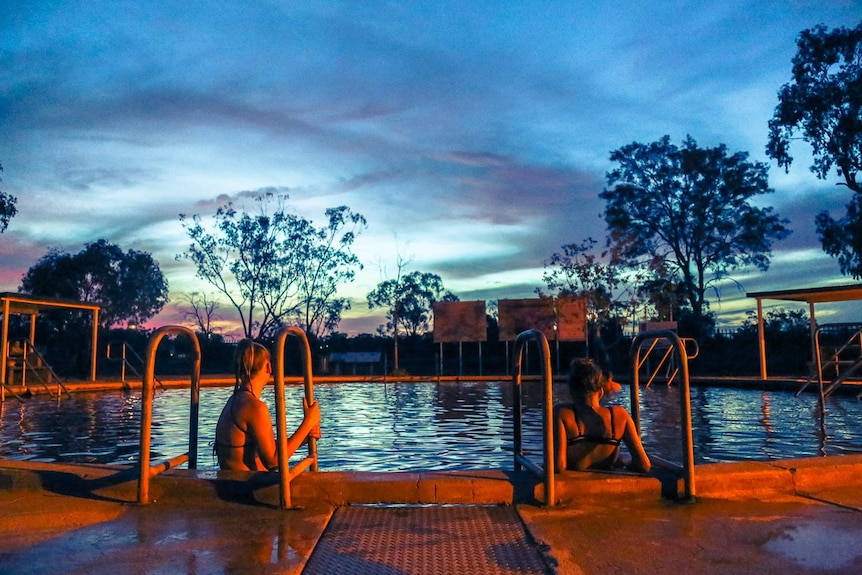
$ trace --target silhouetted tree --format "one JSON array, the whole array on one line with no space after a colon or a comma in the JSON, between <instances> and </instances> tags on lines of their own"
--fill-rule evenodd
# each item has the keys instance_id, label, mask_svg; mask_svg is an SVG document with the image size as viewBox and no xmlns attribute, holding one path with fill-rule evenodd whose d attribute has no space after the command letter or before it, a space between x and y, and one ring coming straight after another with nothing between
<instances>
[{"instance_id":1,"label":"silhouetted tree","mask_svg":"<svg viewBox=\"0 0 862 575\"><path fill-rule=\"evenodd\" d=\"M107 329L123 322L141 325L160 311L168 300L168 284L157 263L149 253L133 250L124 251L118 246L101 239L87 245L78 254L69 254L51 250L24 274L19 291L33 295L99 303L102 307L99 316L100 324Z\"/></svg>"},{"instance_id":2,"label":"silhouetted tree","mask_svg":"<svg viewBox=\"0 0 862 575\"><path fill-rule=\"evenodd\" d=\"M633 143L611 152L611 159L620 166L606 174L608 185L599 196L606 201L605 217L610 233L610 242L622 262L633 267L665 268L664 279L676 284L697 321L705 320L708 308L705 291L734 269L750 265L765 271L769 266L772 241L787 237L786 221L774 214L772 208L757 208L750 203L752 198L773 191L768 187L767 166L759 162L749 162L747 153L739 152L729 156L724 145L713 148L699 148L691 137L687 137L681 147L671 144L668 135L650 144Z\"/></svg>"},{"instance_id":3,"label":"silhouetted tree","mask_svg":"<svg viewBox=\"0 0 862 575\"><path fill-rule=\"evenodd\" d=\"M191 324L191 326L197 333L202 334L207 339L216 333L219 329L213 324L217 318L216 313L219 307L219 303L214 296L199 292L191 292L180 296L181 300L185 303L185 307L182 311L184 319Z\"/></svg>"},{"instance_id":4,"label":"silhouetted tree","mask_svg":"<svg viewBox=\"0 0 862 575\"><path fill-rule=\"evenodd\" d=\"M444 288L441 277L436 274L416 271L405 274L406 260L398 258L398 272L395 278L386 280L378 284L367 296L369 310L378 307L386 310L387 323L381 326L379 331L382 335L392 333L395 342L394 357L394 370L399 370L398 349L399 332L403 329L408 335L420 335L428 331L434 302L439 301L459 301L456 296Z\"/></svg>"},{"instance_id":5,"label":"silhouetted tree","mask_svg":"<svg viewBox=\"0 0 862 575\"><path fill-rule=\"evenodd\" d=\"M797 131L801 131L801 138L812 146L813 157L812 171L819 179L826 179L833 165L847 187L855 193L846 207L846 216L835 221L827 211L820 212L815 219L817 232L825 252L838 259L842 274L850 275L857 279L862 277L862 185L857 178L862 165L862 22L854 29L839 28L829 31L822 25L802 31L797 41L798 51L792 61L792 81L781 88L778 95L779 102L769 123L769 139L765 152L787 170L793 160L789 147Z\"/></svg>"},{"instance_id":6,"label":"silhouetted tree","mask_svg":"<svg viewBox=\"0 0 862 575\"><path fill-rule=\"evenodd\" d=\"M325 210L329 224L316 230L306 221L307 231L301 235L301 243L295 247L303 256L298 279L298 297L300 304L296 319L307 333L319 339L332 332L338 325L344 312L351 308L348 298L336 296L339 286L353 281L357 270L364 268L351 249L357 235L367 224L363 215L352 212L346 205Z\"/></svg>"},{"instance_id":7,"label":"silhouetted tree","mask_svg":"<svg viewBox=\"0 0 862 575\"><path fill-rule=\"evenodd\" d=\"M3 233L6 229L12 217L13 217L17 214L17 210L16 206L17 198L7 193L0 191L0 233ZM0 165L0 171L3 170L2 165Z\"/></svg>"},{"instance_id":8,"label":"silhouetted tree","mask_svg":"<svg viewBox=\"0 0 862 575\"><path fill-rule=\"evenodd\" d=\"M627 277L623 269L616 265L610 250L596 251L597 240L588 237L579 244L568 244L561 246L562 251L554 253L549 259L544 261L543 281L552 295L583 297L586 301L588 318L593 323L625 313L635 303L634 292L629 283L635 278ZM539 288L536 291L539 296L547 295Z\"/></svg>"},{"instance_id":9,"label":"silhouetted tree","mask_svg":"<svg viewBox=\"0 0 862 575\"><path fill-rule=\"evenodd\" d=\"M238 210L230 203L218 208L213 218L213 229L206 228L199 215L187 216L181 213L180 220L192 242L186 251L176 257L190 259L195 264L198 277L208 282L224 295L237 311L246 337L271 337L279 327L293 319L308 333L334 328L347 304L335 294L338 284L353 280L353 268L361 264L349 250L359 226L364 225L365 219L344 206L327 210L328 225L318 231L309 220L287 212L283 204L283 196L276 199L272 194L262 194L256 198L260 210L255 214ZM276 200L274 212L269 213L270 204Z\"/></svg>"}]
</instances>

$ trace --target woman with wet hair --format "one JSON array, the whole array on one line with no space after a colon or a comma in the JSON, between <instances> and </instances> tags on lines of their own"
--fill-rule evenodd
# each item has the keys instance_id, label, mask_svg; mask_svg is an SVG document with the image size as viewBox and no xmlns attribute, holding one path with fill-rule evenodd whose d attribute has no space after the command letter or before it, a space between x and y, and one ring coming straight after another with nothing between
<instances>
[{"instance_id":1,"label":"woman with wet hair","mask_svg":"<svg viewBox=\"0 0 862 575\"><path fill-rule=\"evenodd\" d=\"M616 384L608 377L589 359L574 359L572 363L568 381L573 403L555 406L554 414L555 467L558 472L563 470L610 469L625 467L630 470L647 473L650 469L651 463L644 449L633 421L626 409L619 406L602 407L599 400ZM624 461L620 454L620 443L624 442L631 456L631 462Z\"/></svg>"},{"instance_id":2,"label":"woman with wet hair","mask_svg":"<svg viewBox=\"0 0 862 575\"><path fill-rule=\"evenodd\" d=\"M214 448L221 470L270 470L278 467L277 449L269 409L260 398L263 388L271 378L272 370L269 351L264 346L249 339L242 339L238 345L234 362L236 381L233 392L223 409L217 424ZM317 401L309 405L303 398L304 418L298 429L287 441L287 456L291 455L310 437L319 438L320 411Z\"/></svg>"}]
</instances>

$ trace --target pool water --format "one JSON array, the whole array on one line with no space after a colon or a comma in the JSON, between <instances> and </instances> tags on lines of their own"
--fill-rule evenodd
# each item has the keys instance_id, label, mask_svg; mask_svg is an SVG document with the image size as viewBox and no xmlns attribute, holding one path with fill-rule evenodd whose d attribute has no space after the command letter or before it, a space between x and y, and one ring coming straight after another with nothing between
<instances>
[{"instance_id":1,"label":"pool water","mask_svg":"<svg viewBox=\"0 0 862 575\"><path fill-rule=\"evenodd\" d=\"M382 471L513 469L511 382L340 383L315 386L315 398L320 402L322 417L319 463L321 470ZM694 449L696 463L778 459L862 452L862 403L847 397L828 397L825 425L821 426L816 395L785 392L699 387L691 390ZM140 393L113 392L94 394L79 393L68 399L33 398L27 401L7 400L0 408L0 458L39 461L127 464L137 462L140 427ZM672 461L682 461L678 387L654 386L640 390L642 434L647 452ZM155 462L187 451L189 390L156 391L153 408L152 457ZM217 467L211 452L215 424L231 388L204 388L200 395L199 469ZM541 458L541 390L538 383L524 382L524 451L538 462ZM295 429L300 420L302 387L289 386L286 393L288 428ZM629 407L629 390L625 387L609 402ZM555 401L567 401L565 385L554 388ZM274 388L266 387L263 400L274 407Z\"/></svg>"}]
</instances>

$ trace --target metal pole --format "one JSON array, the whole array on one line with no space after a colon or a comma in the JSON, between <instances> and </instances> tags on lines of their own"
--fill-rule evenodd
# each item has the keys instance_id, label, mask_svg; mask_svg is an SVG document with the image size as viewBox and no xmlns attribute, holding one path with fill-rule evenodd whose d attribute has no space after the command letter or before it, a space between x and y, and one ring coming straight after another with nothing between
<instances>
[{"instance_id":1,"label":"metal pole","mask_svg":"<svg viewBox=\"0 0 862 575\"><path fill-rule=\"evenodd\" d=\"M96 381L97 361L97 353L98 331L99 309L97 308L93 310L93 327L91 343L91 381Z\"/></svg>"},{"instance_id":2,"label":"metal pole","mask_svg":"<svg viewBox=\"0 0 862 575\"><path fill-rule=\"evenodd\" d=\"M10 310L10 303L8 299L4 298L3 301L3 316L2 335L0 335L0 345L2 345L2 372L0 372L0 385L3 391L2 399L5 400L5 388L7 381L8 349L8 329Z\"/></svg>"},{"instance_id":3,"label":"metal pole","mask_svg":"<svg viewBox=\"0 0 862 575\"><path fill-rule=\"evenodd\" d=\"M532 471L539 472L543 475L545 492L545 505L554 507L556 500L555 493L554 462L552 376L550 366L550 351L546 336L541 331L533 329L523 332L517 336L514 346L513 367L513 404L514 410L513 421L515 469L520 470L525 460L522 450L522 437L521 428L522 424L521 389L522 356L528 348L527 343L531 340L535 340L539 348L542 372L543 396L543 469L537 470L534 464L529 465Z\"/></svg>"},{"instance_id":4,"label":"metal pole","mask_svg":"<svg viewBox=\"0 0 862 575\"><path fill-rule=\"evenodd\" d=\"M277 441L279 469L280 509L287 509L291 507L289 456L287 452L287 436L286 413L284 393L285 389L284 376L284 347L288 336L298 337L303 348L302 363L303 367L305 398L309 404L314 402L311 350L306 334L301 328L294 326L287 326L280 331L276 340L275 358L276 368L274 380L276 395ZM317 439L308 436L308 448L309 458L313 459L311 466L312 471L318 471L317 450Z\"/></svg>"},{"instance_id":5,"label":"metal pole","mask_svg":"<svg viewBox=\"0 0 862 575\"><path fill-rule=\"evenodd\" d=\"M765 336L762 305L762 300L758 297L756 301L757 305L758 333L758 340L760 364L760 376L762 380L766 380L767 378L766 356L765 343Z\"/></svg>"}]
</instances>

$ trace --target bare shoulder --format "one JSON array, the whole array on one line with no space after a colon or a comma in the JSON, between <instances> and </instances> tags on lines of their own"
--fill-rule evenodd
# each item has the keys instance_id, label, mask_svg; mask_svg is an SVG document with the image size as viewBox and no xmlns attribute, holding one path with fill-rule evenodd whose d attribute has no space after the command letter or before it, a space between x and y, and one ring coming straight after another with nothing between
<instances>
[{"instance_id":1,"label":"bare shoulder","mask_svg":"<svg viewBox=\"0 0 862 575\"><path fill-rule=\"evenodd\" d=\"M625 421L627 423L633 421L631 416L626 408L622 406L609 406L609 407L613 413L615 420Z\"/></svg>"},{"instance_id":2,"label":"bare shoulder","mask_svg":"<svg viewBox=\"0 0 862 575\"><path fill-rule=\"evenodd\" d=\"M565 413L574 412L574 404L568 403L561 403L557 404L553 407L553 412L555 416L559 416Z\"/></svg>"}]
</instances>

